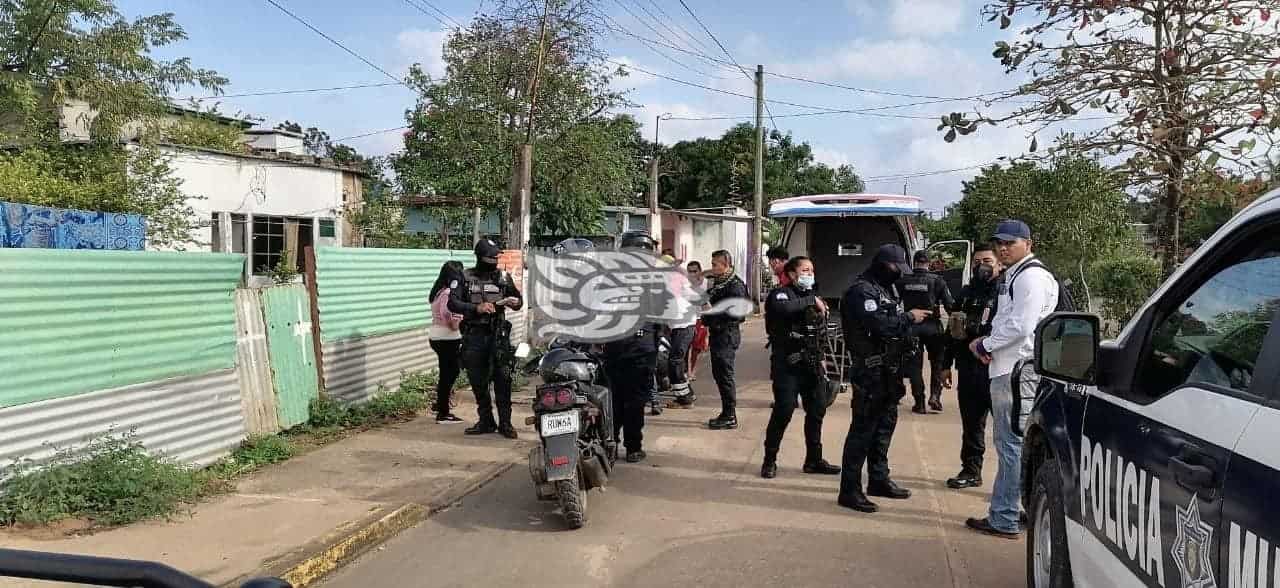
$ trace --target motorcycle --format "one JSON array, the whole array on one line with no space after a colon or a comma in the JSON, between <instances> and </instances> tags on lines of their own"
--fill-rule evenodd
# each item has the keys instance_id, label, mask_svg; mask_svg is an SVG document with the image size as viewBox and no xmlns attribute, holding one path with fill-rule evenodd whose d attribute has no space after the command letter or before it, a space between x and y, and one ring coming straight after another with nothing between
<instances>
[{"instance_id":1,"label":"motorcycle","mask_svg":"<svg viewBox=\"0 0 1280 588\"><path fill-rule=\"evenodd\" d=\"M525 422L536 427L541 443L529 452L529 468L538 501L559 501L564 516L572 529L582 528L587 518L587 491L594 488L605 488L617 455L611 395L603 369L603 361L588 345L554 340L546 353L529 361L524 368L525 373L539 375L542 383L536 387L533 402L534 415Z\"/></svg>"}]
</instances>

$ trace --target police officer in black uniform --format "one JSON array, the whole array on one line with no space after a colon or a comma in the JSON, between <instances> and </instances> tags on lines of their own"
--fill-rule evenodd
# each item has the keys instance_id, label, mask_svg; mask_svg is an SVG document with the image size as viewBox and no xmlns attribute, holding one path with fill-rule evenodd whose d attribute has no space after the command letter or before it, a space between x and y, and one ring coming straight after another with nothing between
<instances>
[{"instance_id":1,"label":"police officer in black uniform","mask_svg":"<svg viewBox=\"0 0 1280 588\"><path fill-rule=\"evenodd\" d=\"M939 306L944 305L949 308L955 303L943 277L929 271L930 258L927 252L918 250L913 259L916 268L911 274L903 276L896 285L907 310L923 309L935 312L934 316L913 327L914 333L927 351L930 365L929 409L942 411L941 398L944 372L943 365L946 341L940 319ZM903 365L910 382L914 403L912 411L918 414L927 414L925 406L925 388L923 376L924 354L916 353Z\"/></svg>"},{"instance_id":2,"label":"police officer in black uniform","mask_svg":"<svg viewBox=\"0 0 1280 588\"><path fill-rule=\"evenodd\" d=\"M464 432L470 436L498 432L509 439L516 439L518 435L511 422L512 375L514 367L514 351L510 339L511 323L505 319L505 310L519 311L523 304L523 297L508 274L498 269L499 247L491 240L485 239L477 242L474 250L477 260L475 267L464 271L464 283L462 287L451 290L448 309L464 317L460 326L463 337L462 350L464 365L478 405L478 422ZM491 382L497 405L499 419L495 422L493 414L493 399L490 392Z\"/></svg>"},{"instance_id":3,"label":"police officer in black uniform","mask_svg":"<svg viewBox=\"0 0 1280 588\"><path fill-rule=\"evenodd\" d=\"M911 325L920 323L933 313L926 310L904 310L893 287L901 277L911 273L904 250L899 245L887 244L879 248L868 269L860 275L846 292L842 304L842 328L853 363L851 370L855 385L852 421L844 446L841 483L838 504L862 512L875 512L878 508L867 495L906 500L910 495L909 490L900 487L889 478L888 451L897 420L897 405L906 392L900 376L902 363L907 352ZM862 484L862 470L865 462L869 473L865 494Z\"/></svg>"},{"instance_id":4,"label":"police officer in black uniform","mask_svg":"<svg viewBox=\"0 0 1280 588\"><path fill-rule=\"evenodd\" d=\"M958 373L957 394L962 423L961 470L957 476L947 480L947 485L955 490L983 485L982 471L985 448L985 430L986 418L991 408L989 372L987 365L977 359L969 349L970 343L977 338L989 335L991 331L991 321L996 311L997 289L1002 267L990 245L981 245L975 248L973 259L973 281L962 290L954 306L950 307L952 328L948 329L950 344L948 363L953 360Z\"/></svg>"},{"instance_id":5,"label":"police officer in black uniform","mask_svg":"<svg viewBox=\"0 0 1280 588\"><path fill-rule=\"evenodd\" d=\"M722 402L722 412L708 423L709 428L716 430L736 429L738 425L736 414L736 386L734 373L736 353L741 343L741 324L744 318L725 312L703 315L703 322L708 327L712 371ZM709 302L713 308L723 301L739 298L750 300L745 283L735 273L731 254L725 250L719 250L712 253L711 283L708 289Z\"/></svg>"},{"instance_id":6,"label":"police officer in black uniform","mask_svg":"<svg viewBox=\"0 0 1280 588\"><path fill-rule=\"evenodd\" d=\"M807 448L803 471L809 474L837 475L841 469L823 460L821 433L828 402L819 392L822 357L816 344L815 332L826 324L828 307L814 291L815 279L813 263L808 257L798 256L786 262L783 271L789 278L788 285L775 288L768 293L765 305L766 331L769 335L774 402L764 441L765 454L760 476L773 479L777 474L777 457L785 431L794 413L797 395L801 398L805 412L804 433Z\"/></svg>"},{"instance_id":7,"label":"police officer in black uniform","mask_svg":"<svg viewBox=\"0 0 1280 588\"><path fill-rule=\"evenodd\" d=\"M634 331L619 339L604 344L605 368L613 400L615 420L615 436L621 438L626 452L626 462L633 463L641 461L647 456L642 447L645 410L654 388L660 326L651 322L641 322ZM648 234L641 232L629 232L623 234L619 242L620 249L654 251L657 244Z\"/></svg>"}]
</instances>

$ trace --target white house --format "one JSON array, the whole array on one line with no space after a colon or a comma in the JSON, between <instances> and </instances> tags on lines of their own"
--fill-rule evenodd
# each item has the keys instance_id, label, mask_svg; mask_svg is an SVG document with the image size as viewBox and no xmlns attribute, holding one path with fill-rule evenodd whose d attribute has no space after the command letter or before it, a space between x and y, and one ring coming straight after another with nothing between
<instances>
[{"instance_id":1,"label":"white house","mask_svg":"<svg viewBox=\"0 0 1280 588\"><path fill-rule=\"evenodd\" d=\"M248 261L247 274L261 277L288 252L297 268L303 267L301 253L305 247L315 245L360 246L360 237L344 212L357 212L363 203L362 171L338 166L332 161L296 154L291 149L279 152L261 149L252 154L232 153L188 146L164 145L163 149L169 157L175 176L182 180L181 189L192 197L189 202L205 226L196 231L197 250L246 254ZM252 144L263 146L287 143L294 133L258 131L250 134Z\"/></svg>"},{"instance_id":2,"label":"white house","mask_svg":"<svg viewBox=\"0 0 1280 588\"><path fill-rule=\"evenodd\" d=\"M661 211L661 226L660 248L672 250L675 258L684 261L699 261L704 268L709 268L711 255L714 251L722 249L732 253L737 264L745 271L750 227L748 212L738 207L725 207L702 209L666 209Z\"/></svg>"}]
</instances>

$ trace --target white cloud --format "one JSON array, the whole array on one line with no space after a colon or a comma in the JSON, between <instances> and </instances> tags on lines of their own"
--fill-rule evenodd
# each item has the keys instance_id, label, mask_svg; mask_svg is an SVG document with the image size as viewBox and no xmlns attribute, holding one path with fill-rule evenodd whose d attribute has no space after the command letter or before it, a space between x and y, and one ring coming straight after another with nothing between
<instances>
[{"instance_id":1,"label":"white cloud","mask_svg":"<svg viewBox=\"0 0 1280 588\"><path fill-rule=\"evenodd\" d=\"M895 33L905 36L938 36L957 32L963 19L966 3L959 0L891 0L890 26Z\"/></svg>"},{"instance_id":2,"label":"white cloud","mask_svg":"<svg viewBox=\"0 0 1280 588\"><path fill-rule=\"evenodd\" d=\"M955 81L957 73L977 70L971 52L909 38L870 41L858 39L842 48L801 63L788 65L785 70L795 72L804 77L850 79L854 78L900 82L907 79L933 78L946 81L948 85Z\"/></svg>"},{"instance_id":3,"label":"white cloud","mask_svg":"<svg viewBox=\"0 0 1280 588\"><path fill-rule=\"evenodd\" d=\"M624 76L616 76L613 80L614 90L625 90L652 85L660 79L656 77L637 70L636 67L656 73L664 73L658 68L640 63L630 57L618 56L610 60L623 64L621 68L628 73ZM617 64L604 64L609 68L611 73L619 67Z\"/></svg>"},{"instance_id":4,"label":"white cloud","mask_svg":"<svg viewBox=\"0 0 1280 588\"><path fill-rule=\"evenodd\" d=\"M425 29L407 29L399 33L396 37L396 45L402 57L402 66L405 70L414 63L421 63L425 71L436 78L445 75L445 64L443 58L443 47L449 33L448 31L436 31Z\"/></svg>"},{"instance_id":5,"label":"white cloud","mask_svg":"<svg viewBox=\"0 0 1280 588\"><path fill-rule=\"evenodd\" d=\"M662 144L670 145L680 141L695 139L701 137L719 137L731 126L740 121L730 120L684 120L718 116L718 113L685 103L651 103L634 109L630 113L634 115L642 125L642 135L651 141L654 136L654 125L658 116L667 115L673 118L662 120L659 124L659 140Z\"/></svg>"},{"instance_id":6,"label":"white cloud","mask_svg":"<svg viewBox=\"0 0 1280 588\"><path fill-rule=\"evenodd\" d=\"M845 4L850 13L857 17L864 19L871 19L877 16L876 0L846 0Z\"/></svg>"},{"instance_id":7,"label":"white cloud","mask_svg":"<svg viewBox=\"0 0 1280 588\"><path fill-rule=\"evenodd\" d=\"M854 163L850 156L846 153L842 151L825 147L817 146L812 146L812 150L815 161L819 163L825 164L833 168Z\"/></svg>"}]
</instances>

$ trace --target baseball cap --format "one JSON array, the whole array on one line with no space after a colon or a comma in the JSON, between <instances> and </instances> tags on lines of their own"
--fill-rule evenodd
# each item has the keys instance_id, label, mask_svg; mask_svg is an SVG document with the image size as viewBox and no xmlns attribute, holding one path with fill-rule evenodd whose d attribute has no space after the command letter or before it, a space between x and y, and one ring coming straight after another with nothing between
<instances>
[{"instance_id":1,"label":"baseball cap","mask_svg":"<svg viewBox=\"0 0 1280 588\"><path fill-rule=\"evenodd\" d=\"M1025 222L1014 219L1009 219L998 223L996 229L992 235L993 239L1005 241L1012 241L1020 239L1031 239L1031 231L1029 227Z\"/></svg>"},{"instance_id":2,"label":"baseball cap","mask_svg":"<svg viewBox=\"0 0 1280 588\"><path fill-rule=\"evenodd\" d=\"M486 239L482 239L476 243L474 251L477 258L496 260L501 252L500 248L492 240Z\"/></svg>"},{"instance_id":3,"label":"baseball cap","mask_svg":"<svg viewBox=\"0 0 1280 588\"><path fill-rule=\"evenodd\" d=\"M907 261L906 251L901 247L895 244L886 244L879 247L872 261L873 265L881 262L890 263L896 265L903 275L908 275L913 273L911 266Z\"/></svg>"}]
</instances>

